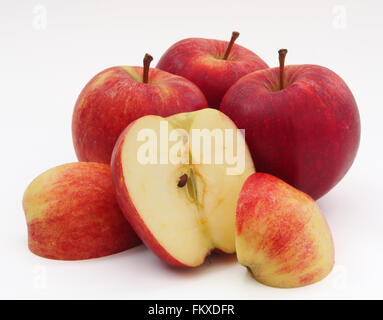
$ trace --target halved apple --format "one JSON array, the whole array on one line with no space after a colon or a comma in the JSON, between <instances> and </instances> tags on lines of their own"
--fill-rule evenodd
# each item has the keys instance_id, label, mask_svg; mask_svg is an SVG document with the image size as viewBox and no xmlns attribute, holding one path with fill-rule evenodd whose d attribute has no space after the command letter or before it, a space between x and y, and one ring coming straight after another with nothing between
<instances>
[{"instance_id":1,"label":"halved apple","mask_svg":"<svg viewBox=\"0 0 383 320\"><path fill-rule=\"evenodd\" d=\"M244 181L255 171L251 156L245 143L243 135L229 118L217 110L211 109L204 109L199 111L179 114L166 118L155 116L146 116L137 120L127 127L118 139L112 155L112 171L119 204L124 214L146 246L164 261L173 266L197 266L203 263L207 255L214 249L227 253L235 253L235 213L237 200ZM234 158L229 156L233 150Z\"/></svg>"}]
</instances>

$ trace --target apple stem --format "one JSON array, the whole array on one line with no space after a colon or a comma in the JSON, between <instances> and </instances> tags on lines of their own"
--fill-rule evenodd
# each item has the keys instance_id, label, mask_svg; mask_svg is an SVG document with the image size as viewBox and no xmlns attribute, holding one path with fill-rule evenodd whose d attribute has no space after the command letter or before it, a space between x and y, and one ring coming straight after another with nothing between
<instances>
[{"instance_id":1,"label":"apple stem","mask_svg":"<svg viewBox=\"0 0 383 320\"><path fill-rule=\"evenodd\" d=\"M148 83L149 79L149 72L150 64L153 59L153 58L150 54L146 53L143 60L143 83Z\"/></svg>"},{"instance_id":2,"label":"apple stem","mask_svg":"<svg viewBox=\"0 0 383 320\"><path fill-rule=\"evenodd\" d=\"M232 34L231 39L229 43L223 58L223 60L227 60L228 58L235 41L239 37L240 33L236 31L233 31Z\"/></svg>"},{"instance_id":3,"label":"apple stem","mask_svg":"<svg viewBox=\"0 0 383 320\"><path fill-rule=\"evenodd\" d=\"M181 188L185 186L188 180L188 175L186 174L182 174L184 175L180 176L179 181L177 185L177 186Z\"/></svg>"},{"instance_id":4,"label":"apple stem","mask_svg":"<svg viewBox=\"0 0 383 320\"><path fill-rule=\"evenodd\" d=\"M284 77L284 74L285 58L288 51L287 49L281 49L278 51L279 55L280 73L280 90L284 89L283 81Z\"/></svg>"}]
</instances>

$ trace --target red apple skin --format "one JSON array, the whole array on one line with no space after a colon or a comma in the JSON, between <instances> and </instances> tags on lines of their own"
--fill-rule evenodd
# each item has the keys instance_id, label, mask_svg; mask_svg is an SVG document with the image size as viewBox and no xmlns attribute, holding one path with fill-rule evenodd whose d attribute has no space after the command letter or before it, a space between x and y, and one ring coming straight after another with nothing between
<instances>
[{"instance_id":1,"label":"red apple skin","mask_svg":"<svg viewBox=\"0 0 383 320\"><path fill-rule=\"evenodd\" d=\"M223 97L227 91L238 79L251 72L262 69L268 68L267 64L258 56L251 51L235 43L230 53L228 60L222 60L229 42L217 40L198 38L190 38L179 41L169 48L161 58L157 65L157 68L187 78L198 86L204 94L208 101L209 107L218 108Z\"/></svg>"},{"instance_id":2,"label":"red apple skin","mask_svg":"<svg viewBox=\"0 0 383 320\"><path fill-rule=\"evenodd\" d=\"M109 255L120 252L139 245L141 242L124 217L117 203L109 165L96 163L70 163L53 168L38 176L28 187L23 198L23 206L27 220L29 249L34 253L45 258L64 260L77 260L95 258Z\"/></svg>"},{"instance_id":3,"label":"red apple skin","mask_svg":"<svg viewBox=\"0 0 383 320\"><path fill-rule=\"evenodd\" d=\"M149 83L142 83L143 67L126 67L120 66L107 69L98 74L87 84L78 97L74 110L72 122L72 133L74 146L77 156L80 161L100 162L109 164L114 145L121 132L133 121L143 116L152 114L166 117L177 113L194 111L207 107L206 99L198 87L184 78L156 69L150 69L149 76Z\"/></svg>"},{"instance_id":4,"label":"red apple skin","mask_svg":"<svg viewBox=\"0 0 383 320\"><path fill-rule=\"evenodd\" d=\"M126 218L136 233L145 245L163 261L169 265L175 267L188 267L170 255L158 242L144 222L135 207L124 182L123 167L122 169L121 156L123 143L127 134L134 122L124 130L117 141L112 155L111 166L113 182L115 187L117 200Z\"/></svg>"},{"instance_id":5,"label":"red apple skin","mask_svg":"<svg viewBox=\"0 0 383 320\"><path fill-rule=\"evenodd\" d=\"M258 171L272 174L317 199L324 195L340 181L351 166L358 150L360 138L360 118L356 102L351 92L343 80L333 72L326 68L314 65L294 65L285 67L285 82L283 90L279 90L279 68L275 68L258 71L245 76L233 85L223 99L220 110L230 117L238 127L246 130L246 140Z\"/></svg>"},{"instance_id":6,"label":"red apple skin","mask_svg":"<svg viewBox=\"0 0 383 320\"><path fill-rule=\"evenodd\" d=\"M326 277L332 269L334 264L334 245L330 229L320 209L311 197L273 176L265 173L254 173L245 181L238 200L236 218L236 242L238 259L252 272L255 279L269 286L284 288L299 287L314 283Z\"/></svg>"}]
</instances>

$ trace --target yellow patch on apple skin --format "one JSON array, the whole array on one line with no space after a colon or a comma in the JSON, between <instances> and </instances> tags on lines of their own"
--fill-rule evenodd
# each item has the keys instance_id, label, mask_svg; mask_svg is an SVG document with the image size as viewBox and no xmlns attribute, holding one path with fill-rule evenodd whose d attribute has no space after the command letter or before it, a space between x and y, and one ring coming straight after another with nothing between
<instances>
[{"instance_id":1,"label":"yellow patch on apple skin","mask_svg":"<svg viewBox=\"0 0 383 320\"><path fill-rule=\"evenodd\" d=\"M27 224L35 220L39 220L43 219L45 215L49 213L49 208L59 200L46 201L46 195L56 184L59 179L58 178L64 170L66 170L65 166L58 166L47 171L40 175L32 181L26 190L23 197L23 207L25 212L27 212L26 217Z\"/></svg>"},{"instance_id":2,"label":"yellow patch on apple skin","mask_svg":"<svg viewBox=\"0 0 383 320\"><path fill-rule=\"evenodd\" d=\"M99 86L104 85L107 78L111 76L115 73L115 69L119 67L113 67L115 68L110 68L105 70L98 74L89 82L87 86L87 90L91 91L98 88Z\"/></svg>"},{"instance_id":3,"label":"yellow patch on apple skin","mask_svg":"<svg viewBox=\"0 0 383 320\"><path fill-rule=\"evenodd\" d=\"M142 72L138 72L139 68L128 66L121 66L122 69L128 72L131 77L138 82L142 82L143 81L142 76Z\"/></svg>"},{"instance_id":4,"label":"yellow patch on apple skin","mask_svg":"<svg viewBox=\"0 0 383 320\"><path fill-rule=\"evenodd\" d=\"M80 94L76 103L76 107L79 110L83 109L83 108L87 107L87 98L89 94L89 92L99 89L100 86L103 86L108 78L114 75L114 74L119 67L114 67L107 69L94 76L87 84L83 90ZM81 144L87 133L85 130L80 137L78 139L78 143ZM79 111L75 114L78 116L79 115Z\"/></svg>"}]
</instances>

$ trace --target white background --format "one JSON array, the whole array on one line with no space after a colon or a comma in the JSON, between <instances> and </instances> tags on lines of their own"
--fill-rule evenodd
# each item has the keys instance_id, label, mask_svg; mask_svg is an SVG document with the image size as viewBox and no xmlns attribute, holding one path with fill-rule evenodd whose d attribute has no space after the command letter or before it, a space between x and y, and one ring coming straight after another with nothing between
<instances>
[{"instance_id":1,"label":"white background","mask_svg":"<svg viewBox=\"0 0 383 320\"><path fill-rule=\"evenodd\" d=\"M0 1L0 121L1 157L0 286L0 298L165 298L233 299L354 298L383 298L383 206L382 169L383 69L382 65L383 43L383 2L378 0L266 1L201 0L187 1L116 1ZM328 194L318 201L332 229L336 250L336 264L332 273L320 283L297 289L274 289L259 284L247 274L246 269L237 264L234 256L212 257L201 267L195 269L175 270L168 268L143 246L113 256L87 261L72 262L52 261L35 256L27 249L27 231L21 204L23 193L29 182L42 172L56 165L76 161L71 135L71 116L77 96L88 80L99 71L114 65L140 65L145 52L151 53L157 62L162 53L174 42L187 37L229 39L232 30L241 31L238 43L256 52L271 66L277 65L277 49L284 47L288 48L287 64L313 63L328 67L343 77L353 92L359 106L362 123L361 145L355 163L345 178Z\"/></svg>"}]
</instances>

